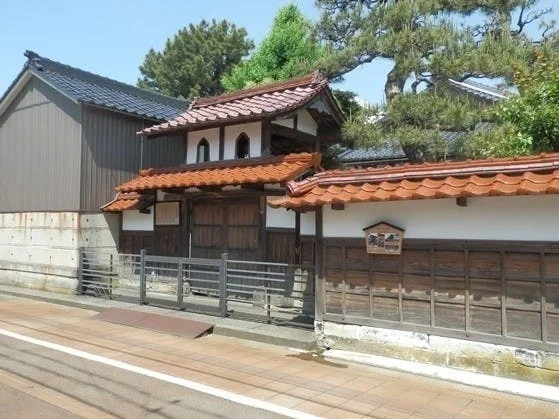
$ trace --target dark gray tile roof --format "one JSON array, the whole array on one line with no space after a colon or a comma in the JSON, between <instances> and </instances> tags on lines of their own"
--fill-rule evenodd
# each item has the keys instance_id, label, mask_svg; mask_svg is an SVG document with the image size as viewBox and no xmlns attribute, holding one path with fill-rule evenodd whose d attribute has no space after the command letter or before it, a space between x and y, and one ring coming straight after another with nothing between
<instances>
[{"instance_id":1,"label":"dark gray tile roof","mask_svg":"<svg viewBox=\"0 0 559 419\"><path fill-rule=\"evenodd\" d=\"M342 163L347 163L390 160L400 159L404 159L407 157L399 144L392 144L388 140L382 147L351 148L341 152L338 156L339 161ZM447 145L450 150L457 139L463 136L467 132L459 132L443 131L441 134L441 138Z\"/></svg>"},{"instance_id":2,"label":"dark gray tile roof","mask_svg":"<svg viewBox=\"0 0 559 419\"><path fill-rule=\"evenodd\" d=\"M511 95L509 91L492 86L470 80L467 80L460 82L450 79L449 80L452 87L460 91L468 93L485 100L491 101L493 102L505 99Z\"/></svg>"},{"instance_id":3,"label":"dark gray tile roof","mask_svg":"<svg viewBox=\"0 0 559 419\"><path fill-rule=\"evenodd\" d=\"M122 83L102 76L85 71L42 57L31 51L26 51L25 55L29 58L26 67L30 71L76 101L95 105L155 120L168 120L180 115L188 106L188 101L170 97Z\"/></svg>"}]
</instances>

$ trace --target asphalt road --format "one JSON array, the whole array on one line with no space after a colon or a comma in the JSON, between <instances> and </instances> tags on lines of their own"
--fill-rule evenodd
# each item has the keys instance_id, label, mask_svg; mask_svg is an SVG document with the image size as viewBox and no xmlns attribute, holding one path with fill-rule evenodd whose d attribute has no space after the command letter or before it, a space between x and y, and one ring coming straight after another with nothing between
<instances>
[{"instance_id":1,"label":"asphalt road","mask_svg":"<svg viewBox=\"0 0 559 419\"><path fill-rule=\"evenodd\" d=\"M110 417L215 418L268 418L281 417L273 413L249 407L152 378L76 357L70 355L0 335L0 415L3 419L31 417L60 418L87 417L95 418Z\"/></svg>"}]
</instances>

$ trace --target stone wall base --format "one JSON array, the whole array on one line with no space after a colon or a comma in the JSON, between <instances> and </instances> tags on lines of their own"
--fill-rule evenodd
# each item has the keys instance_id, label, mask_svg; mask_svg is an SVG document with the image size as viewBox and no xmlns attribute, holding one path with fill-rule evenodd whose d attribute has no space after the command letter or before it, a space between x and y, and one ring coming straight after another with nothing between
<instances>
[{"instance_id":1,"label":"stone wall base","mask_svg":"<svg viewBox=\"0 0 559 419\"><path fill-rule=\"evenodd\" d=\"M497 376L524 380L551 385L559 385L559 353L472 341L411 332L365 326L340 324L332 322L315 322L315 331L320 347L327 349L339 349L372 354L450 367Z\"/></svg>"},{"instance_id":2,"label":"stone wall base","mask_svg":"<svg viewBox=\"0 0 559 419\"><path fill-rule=\"evenodd\" d=\"M77 274L74 270L74 276L63 276L52 273L42 273L9 269L10 270L0 269L0 284L28 288L37 289L61 293L68 294L74 293L77 288Z\"/></svg>"}]
</instances>

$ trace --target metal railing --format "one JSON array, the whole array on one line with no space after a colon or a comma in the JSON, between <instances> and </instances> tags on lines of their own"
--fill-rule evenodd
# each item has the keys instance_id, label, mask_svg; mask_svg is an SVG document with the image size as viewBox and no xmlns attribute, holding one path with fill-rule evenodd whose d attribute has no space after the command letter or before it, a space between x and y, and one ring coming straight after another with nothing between
<instances>
[{"instance_id":1,"label":"metal railing","mask_svg":"<svg viewBox=\"0 0 559 419\"><path fill-rule=\"evenodd\" d=\"M295 315L301 316L305 314L309 316L314 315L314 309L309 302L314 302L312 290L312 274L290 264L254 261L232 260L227 260L227 285L228 301L239 303L251 303L253 308L259 308L264 309L268 323L272 321L272 312L280 321L282 317L287 321ZM244 306L236 305L237 310L241 311Z\"/></svg>"},{"instance_id":2,"label":"metal railing","mask_svg":"<svg viewBox=\"0 0 559 419\"><path fill-rule=\"evenodd\" d=\"M79 258L79 273L77 294L93 294L111 299L115 298L120 299L130 299L137 300L139 295L140 283L140 255L134 254L121 254L101 249L87 248L89 249L81 248Z\"/></svg>"},{"instance_id":3,"label":"metal railing","mask_svg":"<svg viewBox=\"0 0 559 419\"><path fill-rule=\"evenodd\" d=\"M314 301L313 276L312 272L288 264L257 261L230 260L225 252L220 259L207 259L148 255L144 249L138 254L120 254L82 248L80 252L80 271L77 294L93 294L99 297L135 300L142 304L151 304L169 306L183 310L198 311L222 316L235 315L262 317L268 321L289 322L295 317L310 318L314 316Z\"/></svg>"}]
</instances>

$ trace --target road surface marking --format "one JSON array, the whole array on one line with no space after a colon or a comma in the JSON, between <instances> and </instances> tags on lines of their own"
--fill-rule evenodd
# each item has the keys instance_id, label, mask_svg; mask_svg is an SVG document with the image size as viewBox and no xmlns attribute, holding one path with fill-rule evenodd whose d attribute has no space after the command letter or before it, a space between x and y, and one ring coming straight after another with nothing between
<instances>
[{"instance_id":1,"label":"road surface marking","mask_svg":"<svg viewBox=\"0 0 559 419\"><path fill-rule=\"evenodd\" d=\"M173 384L233 402L239 404L264 410L286 416L287 417L301 419L318 419L319 417L264 401L223 390L203 384L151 370L106 357L89 353L69 347L19 334L5 329L0 329L0 335L6 336L15 339L71 355L77 357L117 368Z\"/></svg>"}]
</instances>

